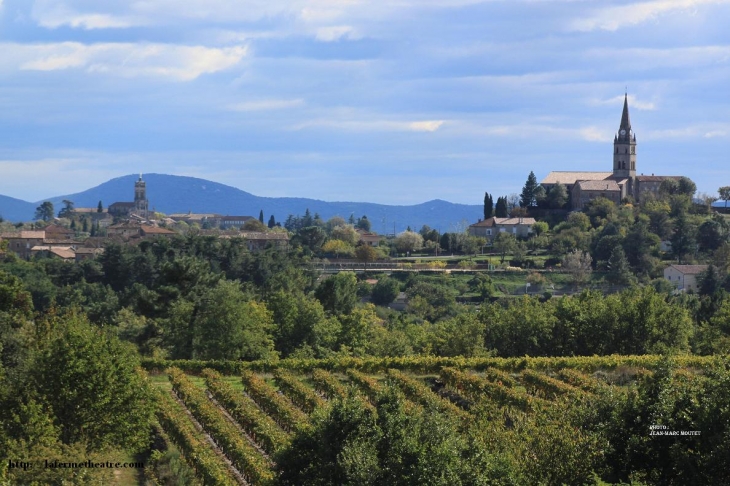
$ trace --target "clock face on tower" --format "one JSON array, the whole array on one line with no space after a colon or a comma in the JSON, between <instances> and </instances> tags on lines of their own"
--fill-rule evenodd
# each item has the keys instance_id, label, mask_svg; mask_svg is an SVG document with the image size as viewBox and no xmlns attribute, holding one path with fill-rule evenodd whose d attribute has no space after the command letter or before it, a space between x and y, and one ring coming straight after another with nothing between
<instances>
[{"instance_id":1,"label":"clock face on tower","mask_svg":"<svg viewBox=\"0 0 730 486\"><path fill-rule=\"evenodd\" d=\"M622 129L621 131L620 129L620 135L622 135L622 136L626 134L626 130Z\"/></svg>"}]
</instances>

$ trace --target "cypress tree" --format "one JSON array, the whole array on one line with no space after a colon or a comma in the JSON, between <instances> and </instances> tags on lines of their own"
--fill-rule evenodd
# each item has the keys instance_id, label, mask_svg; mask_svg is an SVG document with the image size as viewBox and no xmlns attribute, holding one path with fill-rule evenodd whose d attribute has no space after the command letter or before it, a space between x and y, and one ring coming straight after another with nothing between
<instances>
[{"instance_id":1,"label":"cypress tree","mask_svg":"<svg viewBox=\"0 0 730 486\"><path fill-rule=\"evenodd\" d=\"M276 223L274 215L272 214L269 219L268 224L268 228L272 228L276 226Z\"/></svg>"},{"instance_id":2,"label":"cypress tree","mask_svg":"<svg viewBox=\"0 0 730 486\"><path fill-rule=\"evenodd\" d=\"M495 216L497 217L504 218L508 216L507 201L507 197L499 197L496 204L495 211Z\"/></svg>"},{"instance_id":3,"label":"cypress tree","mask_svg":"<svg viewBox=\"0 0 730 486\"><path fill-rule=\"evenodd\" d=\"M485 192L484 201L484 220L488 219L492 217L494 213L493 198L489 193Z\"/></svg>"},{"instance_id":4,"label":"cypress tree","mask_svg":"<svg viewBox=\"0 0 730 486\"><path fill-rule=\"evenodd\" d=\"M259 219L259 220L263 225L264 221L264 215L263 210L260 210Z\"/></svg>"}]
</instances>

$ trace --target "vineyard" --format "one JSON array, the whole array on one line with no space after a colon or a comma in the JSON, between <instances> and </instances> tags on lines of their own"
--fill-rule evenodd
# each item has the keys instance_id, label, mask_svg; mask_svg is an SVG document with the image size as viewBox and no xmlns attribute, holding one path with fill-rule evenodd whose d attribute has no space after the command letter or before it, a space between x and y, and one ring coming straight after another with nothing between
<instances>
[{"instance_id":1,"label":"vineyard","mask_svg":"<svg viewBox=\"0 0 730 486\"><path fill-rule=\"evenodd\" d=\"M321 362L304 361L289 363L252 365L224 374L211 368L227 370L240 364L210 363L212 367L203 367L200 362L182 362L159 370L163 362L146 363L153 382L157 385L159 402L157 416L162 435L175 445L201 484L235 484L266 485L281 481L280 472L286 453L300 437L311 436L332 407L346 402L368 416L376 417L392 411L395 399L405 416L429 416L448 424L462 443L500 441L500 447L513 447L515 457L528 458L521 478L537 473L548 485L554 481L581 484L576 473L589 480L597 463L589 446L593 436L575 429L568 416L580 407L597 408L615 403L653 375L660 361L657 357L602 357L522 361L492 360L435 363L429 358L401 363L400 370L392 360ZM522 439L537 430L546 430L545 436L532 446L543 448L544 442L562 430L574 430L566 455L580 455L581 448L585 449L585 464L548 473L529 472L543 461L552 461L556 457L536 457ZM724 367L720 358L676 358L672 379L697 384L712 370ZM151 483L155 484L154 470L148 471Z\"/></svg>"}]
</instances>

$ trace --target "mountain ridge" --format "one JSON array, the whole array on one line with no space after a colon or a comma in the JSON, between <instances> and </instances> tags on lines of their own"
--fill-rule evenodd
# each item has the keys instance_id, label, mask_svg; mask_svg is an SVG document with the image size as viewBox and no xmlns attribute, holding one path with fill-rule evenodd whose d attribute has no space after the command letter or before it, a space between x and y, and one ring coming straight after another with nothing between
<instances>
[{"instance_id":1,"label":"mountain ridge","mask_svg":"<svg viewBox=\"0 0 730 486\"><path fill-rule=\"evenodd\" d=\"M257 196L238 188L200 178L162 174L147 174L142 176L147 184L147 197L150 202L150 208L167 214L191 212L258 216L260 210L264 211L266 222L273 213L277 222L283 223L289 215L303 215L307 208L313 214L317 213L326 220L334 216L340 216L346 219L352 214L357 218L366 214L371 223L373 231L384 233L399 232L409 226L416 231L424 224L443 231L463 231L465 224L474 223L481 215L483 206L459 204L437 199L413 205L390 205L366 202L344 201L324 201L310 198ZM134 183L139 176L131 174L115 178L81 192L47 198L34 202L29 202L0 195L0 215L10 221L29 221L33 219L35 209L42 201L51 201L57 211L62 208L64 199L73 201L76 207L96 207L100 200L106 208L113 202L133 201Z\"/></svg>"}]
</instances>

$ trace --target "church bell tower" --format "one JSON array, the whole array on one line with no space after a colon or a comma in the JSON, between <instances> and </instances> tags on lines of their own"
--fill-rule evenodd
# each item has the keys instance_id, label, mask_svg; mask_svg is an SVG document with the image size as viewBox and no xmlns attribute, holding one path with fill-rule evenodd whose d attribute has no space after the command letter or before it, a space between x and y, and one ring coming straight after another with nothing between
<instances>
[{"instance_id":1,"label":"church bell tower","mask_svg":"<svg viewBox=\"0 0 730 486\"><path fill-rule=\"evenodd\" d=\"M625 94L622 116L619 129L614 139L613 174L614 178L633 178L636 174L636 138L631 126L628 107L627 94Z\"/></svg>"},{"instance_id":2,"label":"church bell tower","mask_svg":"<svg viewBox=\"0 0 730 486\"><path fill-rule=\"evenodd\" d=\"M143 217L147 217L148 209L148 201L146 195L146 184L142 177L141 173L139 179L135 184L135 198L134 196L135 211L142 213Z\"/></svg>"}]
</instances>

